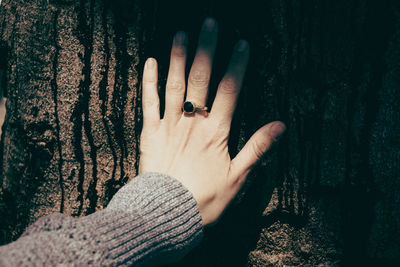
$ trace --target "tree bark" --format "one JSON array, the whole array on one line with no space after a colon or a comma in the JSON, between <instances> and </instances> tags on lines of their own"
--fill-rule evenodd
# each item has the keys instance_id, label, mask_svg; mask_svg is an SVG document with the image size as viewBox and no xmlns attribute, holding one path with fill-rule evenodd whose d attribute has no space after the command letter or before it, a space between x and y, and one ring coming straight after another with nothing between
<instances>
[{"instance_id":1,"label":"tree bark","mask_svg":"<svg viewBox=\"0 0 400 267\"><path fill-rule=\"evenodd\" d=\"M151 55L159 60L161 104L167 72L170 46L174 32L183 29L189 34L189 58L193 58L200 22L207 16L216 16L220 27L220 35L210 88L209 107L212 103L218 81L222 77L234 43L242 37L251 43L251 59L233 123L229 146L233 157L257 128L272 120L283 120L288 126L287 134L254 170L241 193L218 224L208 229L203 244L177 266L249 266L318 265L329 266L362 264L393 265L400 263L400 176L400 125L400 108L396 100L400 98L400 28L399 5L391 1L303 1L297 0L245 1L132 1L122 0L40 1L2 0L0 11L0 67L4 72L7 97L7 114L2 132L0 171L3 178L0 190L1 239L3 243L16 238L26 226L41 216L54 212L61 212L75 216L83 216L105 207L115 192L136 175L138 160L138 143L141 126L140 74L144 60Z\"/></svg>"},{"instance_id":2,"label":"tree bark","mask_svg":"<svg viewBox=\"0 0 400 267\"><path fill-rule=\"evenodd\" d=\"M129 26L116 21L108 3L97 1L50 3L46 1L35 1L29 5L21 1L4 1L2 8L2 39L8 54L7 115L4 127L2 171L3 175L2 198L2 213L7 214L6 233L11 230L13 239L29 224L41 216L56 211L79 216L88 214L104 207L114 193L136 173L139 114L138 80L137 67L139 63L136 21ZM133 14L138 13L135 6L131 6Z\"/></svg>"}]
</instances>

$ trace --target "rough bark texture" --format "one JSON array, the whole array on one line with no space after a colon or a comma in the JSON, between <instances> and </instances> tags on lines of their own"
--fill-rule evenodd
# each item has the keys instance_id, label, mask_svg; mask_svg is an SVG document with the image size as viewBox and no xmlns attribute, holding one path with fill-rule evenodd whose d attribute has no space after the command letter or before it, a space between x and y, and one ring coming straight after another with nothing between
<instances>
[{"instance_id":1,"label":"rough bark texture","mask_svg":"<svg viewBox=\"0 0 400 267\"><path fill-rule=\"evenodd\" d=\"M216 17L220 24L220 38L211 86L210 105L215 94L216 84L223 74L233 43L242 38L249 40L252 52L249 68L233 126L230 146L233 156L258 127L271 120L280 119L287 123L288 133L253 172L243 191L218 225L207 230L204 243L177 266L248 266L319 265L327 266L348 265L400 265L400 173L400 108L396 101L400 98L400 8L396 1L353 0L323 1L278 0L262 1L108 1L39 1L3 0L0 12L1 69L5 70L8 100L7 113L2 135L0 171L2 176L0 204L2 243L15 238L25 227L40 216L56 211L81 217L105 206L114 193L136 173L138 156L138 138L140 131L140 93L139 86L141 67L145 57L154 56L159 60L161 87L165 84L171 38L175 31L182 29L188 32L192 57L201 20L208 15Z\"/></svg>"},{"instance_id":2,"label":"rough bark texture","mask_svg":"<svg viewBox=\"0 0 400 267\"><path fill-rule=\"evenodd\" d=\"M11 229L13 239L28 224L40 216L56 211L79 216L90 213L105 206L113 194L135 174L137 159L137 139L139 120L138 74L136 68L139 63L136 21L129 25L117 22L108 4L102 1L59 2L50 4L46 1L32 1L29 5L23 1L4 1L1 11L3 44L7 51L7 90L8 94L6 122L4 126L2 168L3 177L1 210L4 215L3 233L8 237ZM129 7L133 14L140 14L133 5ZM139 15L135 15L135 20L139 19Z\"/></svg>"}]
</instances>

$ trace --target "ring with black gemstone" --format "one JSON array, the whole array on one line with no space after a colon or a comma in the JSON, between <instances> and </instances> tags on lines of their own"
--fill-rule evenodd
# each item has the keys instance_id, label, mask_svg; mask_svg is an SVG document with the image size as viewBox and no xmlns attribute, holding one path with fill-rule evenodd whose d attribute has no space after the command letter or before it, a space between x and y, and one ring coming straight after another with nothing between
<instances>
[{"instance_id":1,"label":"ring with black gemstone","mask_svg":"<svg viewBox=\"0 0 400 267\"><path fill-rule=\"evenodd\" d=\"M194 103L195 102L189 101L185 101L183 105L182 109L185 114L192 114L198 111L207 111L208 108L205 106L199 106Z\"/></svg>"}]
</instances>

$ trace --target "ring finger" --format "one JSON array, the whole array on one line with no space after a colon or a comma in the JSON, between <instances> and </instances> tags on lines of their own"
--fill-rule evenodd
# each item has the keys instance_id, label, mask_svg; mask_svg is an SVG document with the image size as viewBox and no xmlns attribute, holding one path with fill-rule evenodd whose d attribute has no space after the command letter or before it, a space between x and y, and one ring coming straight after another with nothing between
<instances>
[{"instance_id":1,"label":"ring finger","mask_svg":"<svg viewBox=\"0 0 400 267\"><path fill-rule=\"evenodd\" d=\"M166 94L165 113L164 118L165 118L174 122L181 116L182 112L182 105L186 88L185 83L185 72L186 54L186 50L187 38L185 32L178 32L175 36L171 52L170 64L166 88Z\"/></svg>"}]
</instances>

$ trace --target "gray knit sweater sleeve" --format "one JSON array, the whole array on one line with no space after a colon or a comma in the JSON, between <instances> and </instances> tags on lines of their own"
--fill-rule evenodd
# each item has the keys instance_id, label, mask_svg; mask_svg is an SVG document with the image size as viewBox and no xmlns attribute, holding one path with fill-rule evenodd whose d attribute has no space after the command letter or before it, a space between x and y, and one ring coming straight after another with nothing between
<instances>
[{"instance_id":1,"label":"gray knit sweater sleeve","mask_svg":"<svg viewBox=\"0 0 400 267\"><path fill-rule=\"evenodd\" d=\"M7 245L0 247L0 266L84 266L88 265L101 266L133 265L138 266L151 266L169 263L180 259L199 243L202 237L202 220L195 200L189 191L176 180L166 175L155 173L146 173L136 177L129 183L120 189L105 209L85 217L76 219L60 214L54 214L40 219L28 228L24 234L16 241Z\"/></svg>"}]
</instances>

